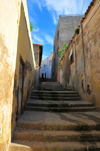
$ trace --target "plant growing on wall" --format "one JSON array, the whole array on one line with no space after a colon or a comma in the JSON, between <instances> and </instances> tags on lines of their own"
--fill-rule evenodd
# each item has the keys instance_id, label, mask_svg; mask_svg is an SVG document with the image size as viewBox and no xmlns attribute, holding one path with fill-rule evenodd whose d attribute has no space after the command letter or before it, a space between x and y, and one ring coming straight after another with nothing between
<instances>
[{"instance_id":1,"label":"plant growing on wall","mask_svg":"<svg viewBox=\"0 0 100 151\"><path fill-rule=\"evenodd\" d=\"M79 34L79 28L76 28L75 26L75 33L78 34Z\"/></svg>"},{"instance_id":2,"label":"plant growing on wall","mask_svg":"<svg viewBox=\"0 0 100 151\"><path fill-rule=\"evenodd\" d=\"M30 29L31 33L33 29L33 24L31 22L30 24Z\"/></svg>"},{"instance_id":3,"label":"plant growing on wall","mask_svg":"<svg viewBox=\"0 0 100 151\"><path fill-rule=\"evenodd\" d=\"M60 50L58 50L58 55L57 55L59 58L59 68L61 68L61 60L63 60L65 50L69 47L68 46L64 41L63 46L64 47Z\"/></svg>"}]
</instances>

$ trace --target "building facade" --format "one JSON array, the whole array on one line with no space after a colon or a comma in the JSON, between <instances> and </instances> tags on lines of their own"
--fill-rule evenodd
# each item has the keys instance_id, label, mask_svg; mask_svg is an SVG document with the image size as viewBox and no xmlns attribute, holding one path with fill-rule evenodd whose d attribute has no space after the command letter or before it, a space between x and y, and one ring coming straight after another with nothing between
<instances>
[{"instance_id":1,"label":"building facade","mask_svg":"<svg viewBox=\"0 0 100 151\"><path fill-rule=\"evenodd\" d=\"M93 0L87 10L84 18L82 18L80 27L79 28L79 35L75 34L72 39L70 44L69 44L68 48L65 53L64 56L62 63L62 79L61 83L62 83L64 87L66 87L70 86L73 90L77 90L84 101L90 101L93 103L100 109L100 14L100 1L98 0Z\"/></svg>"},{"instance_id":2,"label":"building facade","mask_svg":"<svg viewBox=\"0 0 100 151\"><path fill-rule=\"evenodd\" d=\"M34 51L35 59L36 66L35 75L35 87L38 87L39 85L40 69L41 62L42 58L43 46L44 45L37 44L33 44Z\"/></svg>"},{"instance_id":3,"label":"building facade","mask_svg":"<svg viewBox=\"0 0 100 151\"><path fill-rule=\"evenodd\" d=\"M56 81L60 81L59 72L58 62L59 62L57 55L58 55L58 49L62 49L63 47L63 42L66 42L64 43L69 44L72 37L75 32L74 30L76 26L77 27L78 27L83 16L61 16L60 14L58 23L55 36L54 41L54 48L53 53L54 51L53 64L53 77Z\"/></svg>"},{"instance_id":4,"label":"building facade","mask_svg":"<svg viewBox=\"0 0 100 151\"><path fill-rule=\"evenodd\" d=\"M1 21L0 28L0 80L0 151L9 151L9 145L11 141L11 139L16 122L19 118L22 113L28 99L32 86L34 86L35 72L35 61L33 47L31 38L30 25L28 15L27 5L26 0L12 0L8 1L4 0L0 1L0 5L2 9L0 9L0 23Z\"/></svg>"},{"instance_id":5,"label":"building facade","mask_svg":"<svg viewBox=\"0 0 100 151\"><path fill-rule=\"evenodd\" d=\"M40 74L40 78L44 78L47 79L45 78L51 79L52 77L52 63L53 57L53 53L52 51L51 55L44 60L42 61L41 65Z\"/></svg>"}]
</instances>

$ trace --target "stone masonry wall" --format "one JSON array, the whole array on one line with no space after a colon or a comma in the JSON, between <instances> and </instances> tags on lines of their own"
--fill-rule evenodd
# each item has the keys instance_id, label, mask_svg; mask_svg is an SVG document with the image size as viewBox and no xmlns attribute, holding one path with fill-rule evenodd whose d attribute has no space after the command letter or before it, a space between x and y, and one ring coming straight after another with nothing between
<instances>
[{"instance_id":1,"label":"stone masonry wall","mask_svg":"<svg viewBox=\"0 0 100 151\"><path fill-rule=\"evenodd\" d=\"M89 13L80 27L80 31L79 35L75 35L72 40L65 54L64 58L62 62L63 66L62 65L63 75L63 84L64 86L68 86L70 85L74 90L78 90L83 100L88 101L89 101L89 95L87 92L87 85L89 85L91 92L91 102L93 102L99 109L100 107L100 64L100 1L98 0L97 0L94 5L95 6L92 6L90 11ZM71 64L70 65L69 55L72 48L73 50L74 62ZM83 33L82 31L83 28Z\"/></svg>"}]
</instances>

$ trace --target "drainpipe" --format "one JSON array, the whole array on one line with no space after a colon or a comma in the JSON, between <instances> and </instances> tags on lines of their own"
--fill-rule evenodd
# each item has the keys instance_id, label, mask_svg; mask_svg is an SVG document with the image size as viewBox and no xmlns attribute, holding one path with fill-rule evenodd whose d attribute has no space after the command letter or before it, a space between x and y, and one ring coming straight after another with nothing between
<instances>
[{"instance_id":1,"label":"drainpipe","mask_svg":"<svg viewBox=\"0 0 100 151\"><path fill-rule=\"evenodd\" d=\"M84 67L84 81L85 87L84 85L85 89L83 90L86 90L86 79L85 66L85 55L84 48L84 44L83 31L83 26L81 22L81 26L82 32L81 31L82 35L82 43L83 51L83 55Z\"/></svg>"},{"instance_id":2,"label":"drainpipe","mask_svg":"<svg viewBox=\"0 0 100 151\"><path fill-rule=\"evenodd\" d=\"M75 55L75 75L77 75L77 62L76 49L76 40L74 36L74 43ZM77 86L77 81L75 77L75 90Z\"/></svg>"}]
</instances>

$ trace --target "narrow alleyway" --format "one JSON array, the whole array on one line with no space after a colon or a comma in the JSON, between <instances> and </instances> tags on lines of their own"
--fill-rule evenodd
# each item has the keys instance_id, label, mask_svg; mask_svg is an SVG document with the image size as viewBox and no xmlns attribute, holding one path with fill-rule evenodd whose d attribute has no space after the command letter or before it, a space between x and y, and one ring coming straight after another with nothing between
<instances>
[{"instance_id":1,"label":"narrow alleyway","mask_svg":"<svg viewBox=\"0 0 100 151\"><path fill-rule=\"evenodd\" d=\"M99 151L100 149L100 113L96 111L98 110L97 109L92 103L88 102L82 101L80 95L75 91L68 90L66 91L59 83L53 82L42 82L42 83L39 89L35 90L33 89L31 93L30 99L28 101L24 114L22 115L17 123L17 126L14 132L13 137L12 143L10 147L10 151L53 151Z\"/></svg>"}]
</instances>

